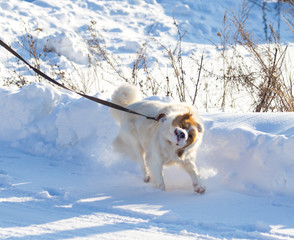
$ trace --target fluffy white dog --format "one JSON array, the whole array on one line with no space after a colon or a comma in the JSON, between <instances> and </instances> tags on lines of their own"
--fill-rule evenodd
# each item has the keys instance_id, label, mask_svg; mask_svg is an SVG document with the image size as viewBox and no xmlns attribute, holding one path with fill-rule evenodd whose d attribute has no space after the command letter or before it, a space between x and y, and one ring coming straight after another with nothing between
<instances>
[{"instance_id":1,"label":"fluffy white dog","mask_svg":"<svg viewBox=\"0 0 294 240\"><path fill-rule=\"evenodd\" d=\"M185 103L168 103L157 101L152 101L142 100L141 95L137 88L131 85L125 84L118 88L112 95L112 102L148 116L157 117L159 121L151 120L141 116L111 109L111 113L120 127L119 133L114 142L114 146L117 151L124 154L128 157L140 162L144 171L145 177L144 181L148 182L152 180L157 188L165 190L165 186L163 178L163 165L178 163L184 168L191 177L194 191L201 194L205 192L205 188L201 186L199 179L195 162L197 149L201 142L204 129L202 121L195 109Z\"/></svg>"}]
</instances>

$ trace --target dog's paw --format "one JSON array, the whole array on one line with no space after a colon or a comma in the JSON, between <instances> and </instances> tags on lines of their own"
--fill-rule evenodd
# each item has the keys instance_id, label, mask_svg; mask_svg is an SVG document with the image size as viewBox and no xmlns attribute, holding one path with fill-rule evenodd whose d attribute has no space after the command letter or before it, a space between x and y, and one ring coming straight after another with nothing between
<instances>
[{"instance_id":1,"label":"dog's paw","mask_svg":"<svg viewBox=\"0 0 294 240\"><path fill-rule=\"evenodd\" d=\"M144 181L145 183L149 183L151 179L151 177L149 176L145 176Z\"/></svg>"},{"instance_id":2,"label":"dog's paw","mask_svg":"<svg viewBox=\"0 0 294 240\"><path fill-rule=\"evenodd\" d=\"M204 194L206 190L205 187L199 186L199 184L195 183L197 184L193 184L194 189L194 193L195 192L199 194Z\"/></svg>"}]
</instances>

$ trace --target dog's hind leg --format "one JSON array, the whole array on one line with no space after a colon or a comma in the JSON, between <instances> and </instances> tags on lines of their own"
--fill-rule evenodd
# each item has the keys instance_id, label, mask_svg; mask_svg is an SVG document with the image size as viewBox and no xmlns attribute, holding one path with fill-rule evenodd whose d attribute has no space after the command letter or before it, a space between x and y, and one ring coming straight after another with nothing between
<instances>
[{"instance_id":1,"label":"dog's hind leg","mask_svg":"<svg viewBox=\"0 0 294 240\"><path fill-rule=\"evenodd\" d=\"M130 134L128 139L127 146L129 147L125 147L124 150L131 159L135 161L139 162L139 163L144 174L144 182L147 183L149 182L151 178L150 176L148 167L145 160L145 153L141 145L137 140L136 142L136 138L132 137Z\"/></svg>"},{"instance_id":2,"label":"dog's hind leg","mask_svg":"<svg viewBox=\"0 0 294 240\"><path fill-rule=\"evenodd\" d=\"M136 149L140 150L138 151L136 151L136 159L140 161L139 162L141 166L142 170L144 173L144 182L146 183L150 182L151 177L150 176L149 169L146 163L145 156L146 154L145 153L139 144L137 144Z\"/></svg>"},{"instance_id":3,"label":"dog's hind leg","mask_svg":"<svg viewBox=\"0 0 294 240\"><path fill-rule=\"evenodd\" d=\"M153 156L157 154L151 153L147 153L146 156L146 161L147 165L150 169L150 172L151 178L153 181L156 187L162 190L165 190L165 185L163 177L163 165L161 161L158 161L159 158L155 156Z\"/></svg>"},{"instance_id":4,"label":"dog's hind leg","mask_svg":"<svg viewBox=\"0 0 294 240\"><path fill-rule=\"evenodd\" d=\"M138 161L144 173L144 182L149 182L151 178L150 176L148 167L145 160L145 153L143 148L139 141L135 131L133 125L129 124L125 124L127 125L121 126L119 135L116 138L113 143L114 147L115 150L123 154L129 158L135 161Z\"/></svg>"}]
</instances>

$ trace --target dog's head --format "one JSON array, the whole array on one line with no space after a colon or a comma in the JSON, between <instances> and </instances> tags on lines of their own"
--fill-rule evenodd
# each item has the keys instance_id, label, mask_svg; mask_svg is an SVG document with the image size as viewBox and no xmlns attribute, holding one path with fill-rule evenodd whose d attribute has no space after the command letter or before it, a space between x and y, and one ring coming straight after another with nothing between
<instances>
[{"instance_id":1,"label":"dog's head","mask_svg":"<svg viewBox=\"0 0 294 240\"><path fill-rule=\"evenodd\" d=\"M201 122L196 120L195 116L193 114L189 113L185 113L185 114L178 115L171 118L170 121L167 121L167 124L169 124L169 128L168 141L171 144L177 149L177 153L179 157L181 157L185 150L191 146L196 143L203 131L204 130Z\"/></svg>"}]
</instances>

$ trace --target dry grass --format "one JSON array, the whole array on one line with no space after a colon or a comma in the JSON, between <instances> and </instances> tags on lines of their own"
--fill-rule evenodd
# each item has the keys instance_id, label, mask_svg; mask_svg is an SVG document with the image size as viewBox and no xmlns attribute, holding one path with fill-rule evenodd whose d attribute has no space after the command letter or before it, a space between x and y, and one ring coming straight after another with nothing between
<instances>
[{"instance_id":1,"label":"dry grass","mask_svg":"<svg viewBox=\"0 0 294 240\"><path fill-rule=\"evenodd\" d=\"M218 33L220 43L216 44L217 54L216 59L219 59L220 64L218 68L213 65L209 69L208 60L204 53L200 57L190 56L184 56L192 61L195 67L185 61L183 56L182 45L186 32L181 32L174 18L174 26L177 30L177 39L169 46L162 43L158 39L151 37L146 40L132 57L131 64L127 65L118 55L114 55L107 49L106 42L93 20L89 27L89 39L86 39L89 51L88 62L88 71L82 71L77 64L71 63L71 70L65 70L56 65L51 65L51 75L69 88L88 94L94 87L103 92L103 83L114 84L104 77L104 73L113 74L118 81L127 82L139 86L145 95L163 95L170 96L178 100L196 104L200 94L207 109L212 105L225 111L227 107L234 108L235 101L233 96L245 91L251 100L251 109L257 112L280 111L294 111L293 71L286 59L288 49L287 45L281 44L278 35L270 24L265 27L267 33L270 37L265 42L258 39L253 30L248 28L247 21L250 9L247 1L243 1L243 5L238 13L231 12L224 15L222 31ZM29 25L23 24L25 33L19 43L30 55L34 66L39 69L41 64L45 59L47 50L37 52L38 37L36 33L41 32L40 28L31 29ZM283 18L293 33L294 7L293 0L289 0L283 7ZM20 87L29 83L20 70L15 70L10 78L5 81L7 85L13 84ZM148 57L150 53L149 43L156 44L163 51L161 62L167 62L166 66L159 65L159 58L156 63ZM210 89L221 89L218 100L212 100L211 96L216 94L210 93ZM36 76L36 81L43 81L40 77Z\"/></svg>"},{"instance_id":2,"label":"dry grass","mask_svg":"<svg viewBox=\"0 0 294 240\"><path fill-rule=\"evenodd\" d=\"M252 100L251 109L256 112L281 111L294 111L294 98L292 74L292 69L286 64L290 64L286 60L288 46L281 43L278 35L273 28L272 25L268 25L269 34L270 38L266 39L266 42L259 40L252 29L248 28L247 20L249 15L250 8L247 1L244 1L238 13L230 12L230 19L226 13L223 20L223 30L218 33L220 43L217 47L221 63L220 69L209 70L204 67L204 71L222 85L223 94L221 96L219 105L224 110L229 103L233 107L233 95L238 93L238 91L245 90ZM289 22L293 23L293 5L289 3L287 9L292 9L292 15L289 11L288 16L292 16L291 21L288 18Z\"/></svg>"},{"instance_id":3,"label":"dry grass","mask_svg":"<svg viewBox=\"0 0 294 240\"><path fill-rule=\"evenodd\" d=\"M233 17L232 21L237 29L237 31L234 37L235 42L245 48L251 56L255 67L254 77L247 77L253 75L248 73L242 74L238 74L242 77L239 80L244 87L244 84L249 91L254 95L255 101L254 103L256 112L281 111L294 111L294 101L292 89L293 87L290 74L286 72L286 63L285 58L288 47L281 44L278 36L271 25L269 25L271 39L266 43L260 43L255 35L253 31L248 31L245 24L249 13L245 4L241 10L241 14L238 18L233 12Z\"/></svg>"}]
</instances>

